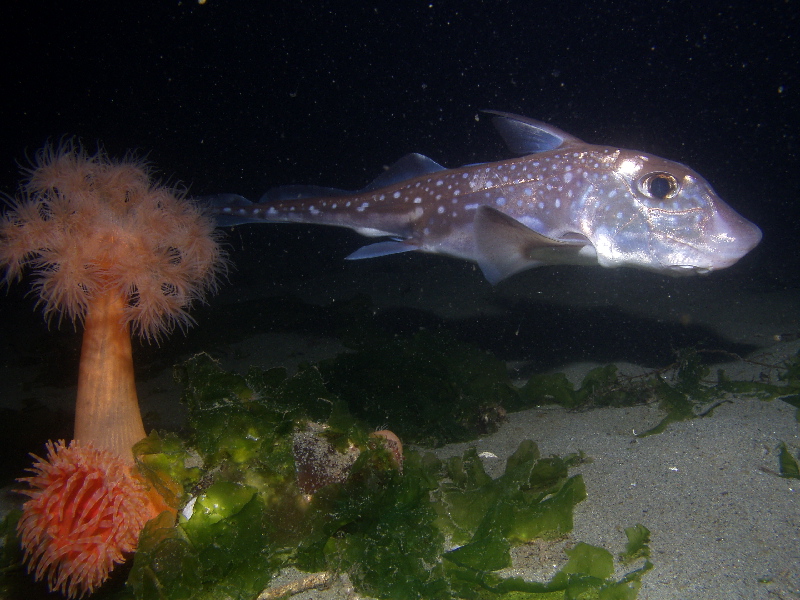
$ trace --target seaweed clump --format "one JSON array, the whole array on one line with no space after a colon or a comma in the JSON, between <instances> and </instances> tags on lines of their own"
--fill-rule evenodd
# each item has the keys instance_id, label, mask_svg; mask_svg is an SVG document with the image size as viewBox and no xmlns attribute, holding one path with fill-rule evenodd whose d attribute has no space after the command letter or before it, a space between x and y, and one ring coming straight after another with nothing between
<instances>
[{"instance_id":1,"label":"seaweed clump","mask_svg":"<svg viewBox=\"0 0 800 600\"><path fill-rule=\"evenodd\" d=\"M320 372L309 366L290 377L282 370L252 370L243 376L225 372L206 355L198 355L176 369L183 382L192 433L185 442L174 436L151 436L137 448L139 458L155 478L176 479L185 492L178 526L157 519L149 523L142 534L128 582L136 599L253 598L270 585L271 578L288 565L307 572L347 573L359 593L381 598L511 598L522 592L548 598L569 598L591 589L610 598L635 598L641 575L651 567L646 560L620 580L613 579L614 559L608 551L582 543L569 550L566 565L547 583L504 577L498 570L511 566L511 547L538 539L556 539L571 531L573 507L587 496L581 476L568 473L579 457L541 457L534 442L524 441L507 462L505 474L494 480L486 474L475 449L443 462L430 453L405 452L401 471L391 450L353 417L338 398L326 390ZM344 476L305 494L296 481L296 433L311 430L324 439L326 446L344 454L358 449Z\"/></svg>"},{"instance_id":2,"label":"seaweed clump","mask_svg":"<svg viewBox=\"0 0 800 600\"><path fill-rule=\"evenodd\" d=\"M670 423L711 415L716 407L725 401L729 394L747 395L764 400L780 399L800 409L800 353L782 365L768 367L779 371L778 378L785 383L775 384L763 381L741 381L729 379L721 368L714 379L702 353L691 348L679 351L673 364L643 376L622 377L614 364L597 367L589 371L576 389L563 373L533 375L518 391L520 405L529 406L557 404L571 410L611 406L629 406L641 404L657 403L666 414L655 427L638 435L645 436L663 432Z\"/></svg>"}]
</instances>

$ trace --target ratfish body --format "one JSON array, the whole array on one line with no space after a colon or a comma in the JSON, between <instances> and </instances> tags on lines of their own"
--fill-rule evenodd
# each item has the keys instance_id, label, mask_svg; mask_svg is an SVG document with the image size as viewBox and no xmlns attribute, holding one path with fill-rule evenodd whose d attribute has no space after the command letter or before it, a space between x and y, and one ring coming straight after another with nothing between
<instances>
[{"instance_id":1,"label":"ratfish body","mask_svg":"<svg viewBox=\"0 0 800 600\"><path fill-rule=\"evenodd\" d=\"M362 259L409 251L443 254L476 262L492 284L520 271L541 265L568 264L635 267L668 274L705 273L730 266L759 243L762 231L723 202L700 175L681 164L638 151L588 144L552 126L513 114L488 111L511 151L523 157L448 170L425 156L413 153L401 159L363 190L352 192L313 186L284 186L267 192L257 204L231 193L212 197L212 211L220 227L250 222L269 223L290 222L348 227L366 236L390 238L359 249L346 258Z\"/></svg>"}]
</instances>

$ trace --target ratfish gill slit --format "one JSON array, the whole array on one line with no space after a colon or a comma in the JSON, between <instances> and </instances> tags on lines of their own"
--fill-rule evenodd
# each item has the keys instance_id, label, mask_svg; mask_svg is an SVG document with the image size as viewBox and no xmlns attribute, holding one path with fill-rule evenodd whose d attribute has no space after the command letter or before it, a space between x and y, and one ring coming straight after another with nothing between
<instances>
[{"instance_id":1,"label":"ratfish gill slit","mask_svg":"<svg viewBox=\"0 0 800 600\"><path fill-rule=\"evenodd\" d=\"M269 190L256 204L234 193L206 197L219 227L250 223L302 223L348 227L365 236L388 238L358 249L347 259L363 259L410 251L442 254L476 262L492 284L525 269L552 264L600 265L606 267L627 266L670 274L706 273L732 265L760 242L762 231L723 202L701 176L682 164L638 151L588 144L552 126L507 112L485 111L493 115L493 123L512 152L521 158L447 169L422 154L406 155L362 190L354 192L322 187L290 185Z\"/></svg>"}]
</instances>

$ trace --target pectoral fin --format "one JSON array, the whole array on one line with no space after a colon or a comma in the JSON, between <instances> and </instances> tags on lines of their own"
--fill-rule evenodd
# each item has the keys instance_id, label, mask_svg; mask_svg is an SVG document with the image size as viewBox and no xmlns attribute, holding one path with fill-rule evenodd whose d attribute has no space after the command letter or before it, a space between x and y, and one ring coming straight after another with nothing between
<instances>
[{"instance_id":1,"label":"pectoral fin","mask_svg":"<svg viewBox=\"0 0 800 600\"><path fill-rule=\"evenodd\" d=\"M523 270L543 265L558 264L592 264L590 259L580 255L581 250L588 243L584 241L567 241L550 238L536 232L514 219L488 206L482 206L477 209L474 221L474 231L477 262L488 281L493 285L505 278Z\"/></svg>"},{"instance_id":2,"label":"pectoral fin","mask_svg":"<svg viewBox=\"0 0 800 600\"><path fill-rule=\"evenodd\" d=\"M367 245L360 248L346 257L346 260L356 260L386 256L406 252L418 250L418 246L406 241L400 240L388 240Z\"/></svg>"}]
</instances>

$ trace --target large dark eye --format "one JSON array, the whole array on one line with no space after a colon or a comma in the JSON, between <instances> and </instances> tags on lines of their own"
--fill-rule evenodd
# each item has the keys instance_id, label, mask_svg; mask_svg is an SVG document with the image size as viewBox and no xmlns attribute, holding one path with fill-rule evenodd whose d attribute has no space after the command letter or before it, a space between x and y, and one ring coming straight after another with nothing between
<instances>
[{"instance_id":1,"label":"large dark eye","mask_svg":"<svg viewBox=\"0 0 800 600\"><path fill-rule=\"evenodd\" d=\"M673 175L663 172L650 173L642 177L639 181L639 185L640 191L649 197L661 200L671 198L677 194L680 188L678 181Z\"/></svg>"}]
</instances>

